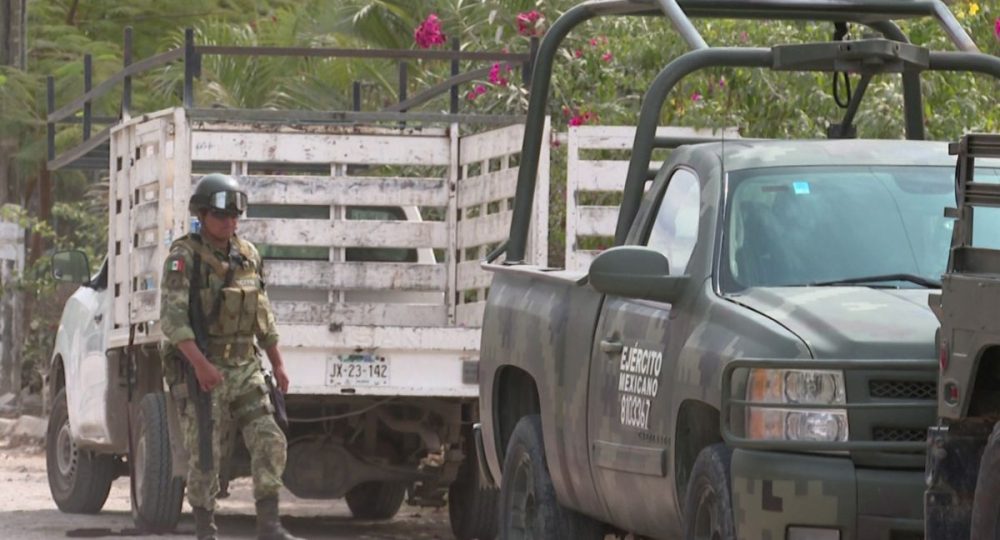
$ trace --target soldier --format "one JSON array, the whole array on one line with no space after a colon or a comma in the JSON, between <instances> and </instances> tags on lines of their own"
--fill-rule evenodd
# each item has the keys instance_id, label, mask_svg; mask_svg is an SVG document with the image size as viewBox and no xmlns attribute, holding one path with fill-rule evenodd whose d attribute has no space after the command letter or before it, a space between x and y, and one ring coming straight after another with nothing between
<instances>
[{"instance_id":1,"label":"soldier","mask_svg":"<svg viewBox=\"0 0 1000 540\"><path fill-rule=\"evenodd\" d=\"M174 240L163 271L161 324L165 338L164 372L176 400L186 448L190 454L186 492L194 514L198 540L216 540L214 511L219 490L220 438L230 429L239 429L250 453L259 540L296 540L281 525L278 510L278 496L287 455L287 440L272 415L274 411L254 345L254 338L270 359L276 382L282 392L287 391L289 382L279 350L274 317L264 290L260 255L253 245L235 235L237 221L247 206L247 197L233 177L210 173L198 182L188 208L201 222L200 234L190 234ZM181 386L196 384L211 397L211 456L200 462L198 409ZM184 379L182 367L197 381ZM202 321L204 328L196 328L191 319ZM191 306L190 298L200 299L200 305ZM177 362L188 362L192 369Z\"/></svg>"}]
</instances>

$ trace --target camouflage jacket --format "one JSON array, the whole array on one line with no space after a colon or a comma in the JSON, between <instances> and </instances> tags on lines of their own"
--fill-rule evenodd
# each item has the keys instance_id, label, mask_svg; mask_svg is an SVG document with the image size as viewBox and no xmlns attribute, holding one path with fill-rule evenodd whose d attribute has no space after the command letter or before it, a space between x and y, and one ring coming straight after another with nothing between
<instances>
[{"instance_id":1,"label":"camouflage jacket","mask_svg":"<svg viewBox=\"0 0 1000 540\"><path fill-rule=\"evenodd\" d=\"M206 322L209 351L203 351L214 364L228 359L231 345L240 345L237 361L249 355L249 345L255 337L259 346L265 349L277 344L278 338L274 316L264 288L262 260L256 248L249 242L234 236L232 240L234 252L238 252L242 261L232 269L229 284L225 281L230 269L230 255L205 243L196 235L187 235L174 241L164 265L161 287L161 327L166 340L166 349L172 349L177 343L195 338L189 316L189 302L192 279L200 279L202 307ZM201 254L199 276L193 276L195 253Z\"/></svg>"}]
</instances>

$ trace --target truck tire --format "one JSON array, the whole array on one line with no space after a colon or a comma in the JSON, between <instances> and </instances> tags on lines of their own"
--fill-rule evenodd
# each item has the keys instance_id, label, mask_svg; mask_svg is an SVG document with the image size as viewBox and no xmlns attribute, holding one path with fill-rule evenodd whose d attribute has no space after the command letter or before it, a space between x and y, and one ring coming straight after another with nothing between
<instances>
[{"instance_id":1,"label":"truck tire","mask_svg":"<svg viewBox=\"0 0 1000 540\"><path fill-rule=\"evenodd\" d=\"M355 518L366 520L387 520L395 516L399 510L405 497L406 485L401 483L381 482L367 482L356 486L347 492L345 499L350 510Z\"/></svg>"},{"instance_id":2,"label":"truck tire","mask_svg":"<svg viewBox=\"0 0 1000 540\"><path fill-rule=\"evenodd\" d=\"M588 517L560 505L547 467L540 415L529 415L520 419L513 431L508 445L504 462L501 486L499 515L501 540L542 539L551 540L599 540L604 538L603 525Z\"/></svg>"},{"instance_id":3,"label":"truck tire","mask_svg":"<svg viewBox=\"0 0 1000 540\"><path fill-rule=\"evenodd\" d=\"M448 499L449 515L452 531L457 540L494 540L497 535L497 528L499 490L482 485L479 470L480 465L474 448L470 451L466 448L466 458L459 468L457 479L449 486Z\"/></svg>"},{"instance_id":4,"label":"truck tire","mask_svg":"<svg viewBox=\"0 0 1000 540\"><path fill-rule=\"evenodd\" d=\"M184 491L184 479L173 475L165 395L161 393L149 393L140 400L136 421L132 426L134 456L130 456L130 471L134 476L131 493L132 516L136 527L143 531L154 532L168 532L173 530L179 520Z\"/></svg>"},{"instance_id":5,"label":"truck tire","mask_svg":"<svg viewBox=\"0 0 1000 540\"><path fill-rule=\"evenodd\" d=\"M71 435L68 414L68 407L65 389L61 389L56 395L48 421L46 439L46 462L48 481L51 494L59 509L64 512L91 514L99 512L105 504L115 473L114 457L78 449Z\"/></svg>"},{"instance_id":6,"label":"truck tire","mask_svg":"<svg viewBox=\"0 0 1000 540\"><path fill-rule=\"evenodd\" d=\"M993 540L1000 539L1000 423L997 423L988 439L980 462L972 511L971 530L971 540Z\"/></svg>"},{"instance_id":7,"label":"truck tire","mask_svg":"<svg viewBox=\"0 0 1000 540\"><path fill-rule=\"evenodd\" d=\"M733 516L732 499L729 481L732 450L722 443L703 448L699 453L691 472L686 491L683 523L685 540L708 539L728 540L735 538L735 528Z\"/></svg>"}]
</instances>

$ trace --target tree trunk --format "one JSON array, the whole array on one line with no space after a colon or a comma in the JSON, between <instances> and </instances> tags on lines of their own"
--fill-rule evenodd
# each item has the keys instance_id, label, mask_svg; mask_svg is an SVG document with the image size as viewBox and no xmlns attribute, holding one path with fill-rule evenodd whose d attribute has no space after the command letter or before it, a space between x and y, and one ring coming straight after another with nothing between
<instances>
[{"instance_id":1,"label":"tree trunk","mask_svg":"<svg viewBox=\"0 0 1000 540\"><path fill-rule=\"evenodd\" d=\"M21 354L23 322L19 316L20 307L23 303L23 294L5 286L0 297L0 375L0 393L11 391L18 393L20 389ZM11 66L22 70L26 69L27 57L27 11L26 0L0 0L0 65ZM20 184L18 172L13 157L18 145L16 139L0 138L0 206L12 202L20 202ZM3 284L7 285L23 268L24 255L22 242L13 244L20 250L20 258L15 260L0 260ZM18 232L12 231L15 238Z\"/></svg>"}]
</instances>

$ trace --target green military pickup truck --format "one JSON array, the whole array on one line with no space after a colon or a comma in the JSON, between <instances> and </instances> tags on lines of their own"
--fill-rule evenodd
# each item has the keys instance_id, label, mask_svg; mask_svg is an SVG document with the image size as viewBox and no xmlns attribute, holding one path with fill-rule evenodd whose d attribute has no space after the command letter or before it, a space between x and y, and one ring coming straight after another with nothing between
<instances>
[{"instance_id":1,"label":"green military pickup truck","mask_svg":"<svg viewBox=\"0 0 1000 540\"><path fill-rule=\"evenodd\" d=\"M1000 234L1000 168L1000 135L969 134L950 148L957 156L955 205L947 213L955 219L950 254L941 292L930 296L930 305L941 322L939 338L938 424L930 429L927 457L926 531L928 540L944 540L956 538L991 539L1000 538L1000 362Z\"/></svg>"},{"instance_id":2,"label":"green military pickup truck","mask_svg":"<svg viewBox=\"0 0 1000 540\"><path fill-rule=\"evenodd\" d=\"M977 53L941 2L815 1L678 2L588 2L568 12L555 23L541 44L536 64L510 238L484 264L494 273L482 329L480 380L482 423L475 432L487 479L501 487L501 538L600 538L609 531L657 538L779 540L922 539L926 429L935 422L937 376L936 319L927 302L946 266L953 222L941 211L954 200L953 162L946 144L916 140L724 141L680 145L658 169L650 169L652 151L686 142L655 136L659 112L669 91L686 74L706 67L735 66L793 70L846 71L861 74L860 96L871 77L902 73L907 139L924 139L919 73L929 70L972 70L1000 79L1000 58ZM556 47L574 26L597 15L652 15L663 11L693 50L666 65L643 99L613 247L598 256L584 273L523 265L542 119ZM688 16L787 18L859 22L880 32L887 38L760 48L707 48ZM936 16L961 52L936 52L908 44L892 19L917 15ZM830 137L848 137L858 104L853 99L842 123L831 126Z\"/></svg>"}]
</instances>

